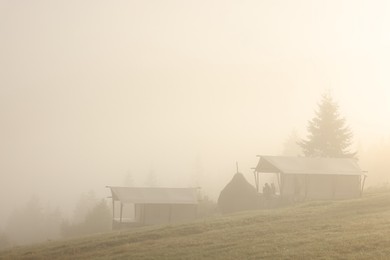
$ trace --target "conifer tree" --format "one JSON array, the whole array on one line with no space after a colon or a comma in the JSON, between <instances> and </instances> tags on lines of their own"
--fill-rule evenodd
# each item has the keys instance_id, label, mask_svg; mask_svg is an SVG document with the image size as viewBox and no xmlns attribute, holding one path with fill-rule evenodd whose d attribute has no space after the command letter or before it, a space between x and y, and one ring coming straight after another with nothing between
<instances>
[{"instance_id":1,"label":"conifer tree","mask_svg":"<svg viewBox=\"0 0 390 260\"><path fill-rule=\"evenodd\" d=\"M355 158L356 153L348 150L352 143L352 139L353 135L350 129L346 125L346 119L340 116L338 104L334 101L329 92L322 95L321 101L319 104L318 109L315 113L316 115L313 119L309 121L307 129L308 131L307 140L303 139L298 143L301 147L305 156L308 157L342 157Z\"/></svg>"},{"instance_id":2,"label":"conifer tree","mask_svg":"<svg viewBox=\"0 0 390 260\"><path fill-rule=\"evenodd\" d=\"M299 144L300 139L298 135L297 131L293 130L289 136L287 138L283 144L283 148L282 153L283 156L297 156L301 155L302 150Z\"/></svg>"}]
</instances>

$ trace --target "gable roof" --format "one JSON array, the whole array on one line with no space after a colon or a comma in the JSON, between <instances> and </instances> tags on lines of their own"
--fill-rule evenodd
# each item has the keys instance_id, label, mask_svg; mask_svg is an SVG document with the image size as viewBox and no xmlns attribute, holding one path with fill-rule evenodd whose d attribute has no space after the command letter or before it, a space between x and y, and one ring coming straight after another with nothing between
<instances>
[{"instance_id":1,"label":"gable roof","mask_svg":"<svg viewBox=\"0 0 390 260\"><path fill-rule=\"evenodd\" d=\"M334 175L364 175L363 171L359 167L355 159L347 158L322 158L300 157L276 156L260 156L259 161L255 169L257 172L264 173L272 173L295 174L311 174Z\"/></svg>"},{"instance_id":2,"label":"gable roof","mask_svg":"<svg viewBox=\"0 0 390 260\"><path fill-rule=\"evenodd\" d=\"M135 187L120 187L106 186L111 189L113 199L124 203L147 204L198 204L197 195L197 188L169 188Z\"/></svg>"}]
</instances>

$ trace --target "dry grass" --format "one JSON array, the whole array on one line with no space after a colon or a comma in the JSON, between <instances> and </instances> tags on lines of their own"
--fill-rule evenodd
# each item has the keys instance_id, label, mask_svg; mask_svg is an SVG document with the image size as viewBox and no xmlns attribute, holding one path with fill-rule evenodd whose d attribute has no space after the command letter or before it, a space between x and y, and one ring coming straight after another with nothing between
<instances>
[{"instance_id":1,"label":"dry grass","mask_svg":"<svg viewBox=\"0 0 390 260\"><path fill-rule=\"evenodd\" d=\"M51 242L35 246L14 248L0 253L0 258L9 259L204 259L358 259L387 259L390 254L390 192L366 194L364 198L355 200L331 202L327 201L309 202L288 208L262 211L248 212L194 222L188 224L142 228L134 230L115 232L72 240Z\"/></svg>"}]
</instances>

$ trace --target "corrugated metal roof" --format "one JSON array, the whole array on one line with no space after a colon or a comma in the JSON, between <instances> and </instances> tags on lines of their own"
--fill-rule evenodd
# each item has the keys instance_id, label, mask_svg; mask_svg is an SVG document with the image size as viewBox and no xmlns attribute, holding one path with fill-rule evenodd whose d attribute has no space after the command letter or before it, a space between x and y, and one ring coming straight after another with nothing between
<instances>
[{"instance_id":1,"label":"corrugated metal roof","mask_svg":"<svg viewBox=\"0 0 390 260\"><path fill-rule=\"evenodd\" d=\"M271 173L298 174L312 174L335 175L364 175L363 171L360 168L355 159L347 158L322 158L300 157L274 156L260 156L260 159L256 168L256 172Z\"/></svg>"},{"instance_id":2,"label":"corrugated metal roof","mask_svg":"<svg viewBox=\"0 0 390 260\"><path fill-rule=\"evenodd\" d=\"M118 200L124 203L151 204L198 204L197 195L197 188L157 188L145 187L147 188L139 187L116 187L108 186L111 190L114 200Z\"/></svg>"}]
</instances>

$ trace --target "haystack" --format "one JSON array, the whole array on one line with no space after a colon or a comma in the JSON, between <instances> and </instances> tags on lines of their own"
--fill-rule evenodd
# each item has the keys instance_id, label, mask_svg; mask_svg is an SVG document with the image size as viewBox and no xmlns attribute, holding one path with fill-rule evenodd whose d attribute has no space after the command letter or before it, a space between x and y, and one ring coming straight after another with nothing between
<instances>
[{"instance_id":1,"label":"haystack","mask_svg":"<svg viewBox=\"0 0 390 260\"><path fill-rule=\"evenodd\" d=\"M222 213L228 213L247 210L251 210L259 208L259 196L257 191L245 178L241 173L236 173L231 180L225 187L221 192L218 201L218 205Z\"/></svg>"}]
</instances>

